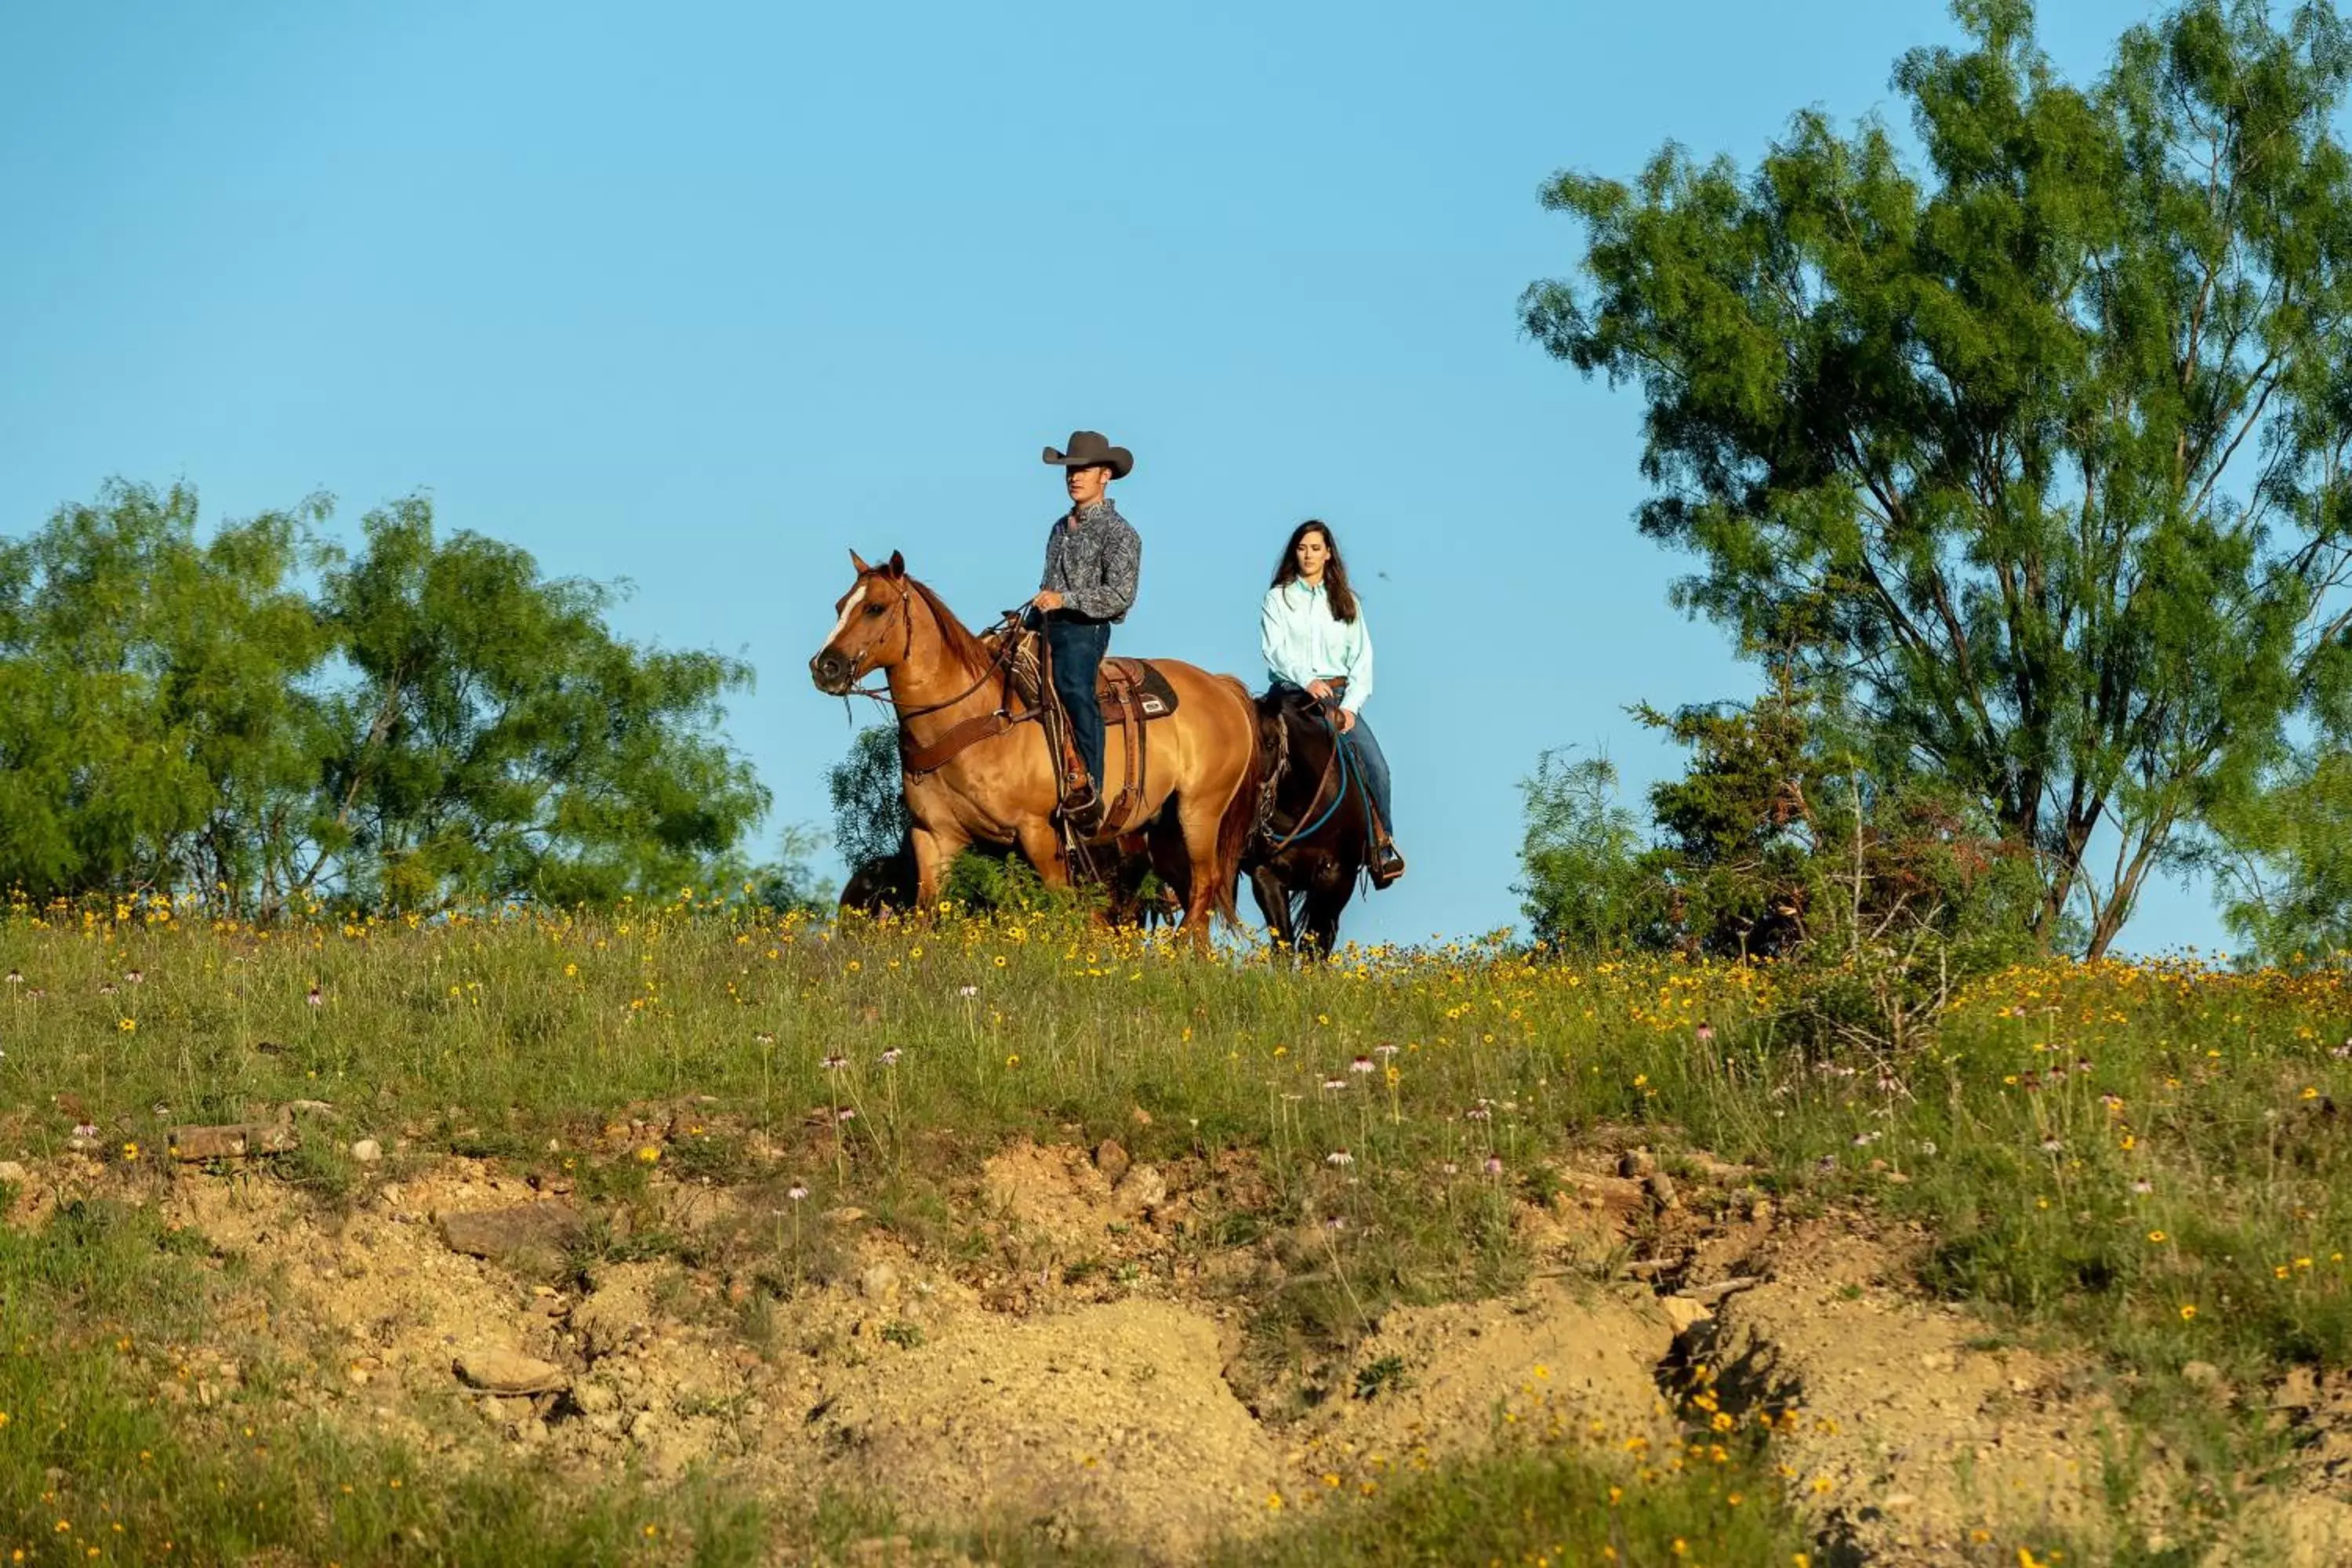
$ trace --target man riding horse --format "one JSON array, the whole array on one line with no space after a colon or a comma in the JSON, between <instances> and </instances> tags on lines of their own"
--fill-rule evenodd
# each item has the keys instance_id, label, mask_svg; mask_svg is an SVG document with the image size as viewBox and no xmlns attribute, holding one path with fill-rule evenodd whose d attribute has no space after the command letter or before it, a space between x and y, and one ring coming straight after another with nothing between
<instances>
[{"instance_id":1,"label":"man riding horse","mask_svg":"<svg viewBox=\"0 0 2352 1568\"><path fill-rule=\"evenodd\" d=\"M1259 795L1258 727L1252 698L1241 682L1174 659L1105 659L1110 630L1134 603L1140 541L1104 496L1108 482L1130 470L1133 457L1096 432L1077 431L1066 450L1045 449L1045 461L1064 468L1071 507L1049 533L1043 584L1027 605L1043 635L1034 637L1008 627L976 636L893 554L877 566L851 552L857 576L835 605L835 628L809 664L814 684L829 694L878 696L894 709L919 907L935 904L946 868L967 845L1012 845L1054 889L1069 886L1073 855L1085 861L1133 838L1181 901L1191 939L1205 951L1210 916L1235 919L1233 897ZM1035 667L1038 643L1052 671L1052 702ZM856 685L870 673L886 681L878 693Z\"/></svg>"},{"instance_id":2,"label":"man riding horse","mask_svg":"<svg viewBox=\"0 0 2352 1568\"><path fill-rule=\"evenodd\" d=\"M1140 538L1107 495L1108 484L1131 471L1133 456L1096 431L1074 431L1066 450L1045 447L1044 462L1064 468L1070 510L1055 520L1049 532L1039 589L1029 603L1045 628L1054 688L1065 710L1084 774L1066 779L1062 809L1074 826L1087 832L1101 825L1105 729L1095 697L1099 668L1108 652L1111 626L1124 620L1137 595L1141 552Z\"/></svg>"}]
</instances>

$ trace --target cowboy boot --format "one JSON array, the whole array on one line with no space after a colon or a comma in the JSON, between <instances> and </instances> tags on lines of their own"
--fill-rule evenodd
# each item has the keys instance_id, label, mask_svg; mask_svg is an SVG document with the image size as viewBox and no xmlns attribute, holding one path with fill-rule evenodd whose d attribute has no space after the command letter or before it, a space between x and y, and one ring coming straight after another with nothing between
<instances>
[{"instance_id":1,"label":"cowboy boot","mask_svg":"<svg viewBox=\"0 0 2352 1568\"><path fill-rule=\"evenodd\" d=\"M1405 860L1391 836L1386 824L1376 810L1368 807L1367 814L1370 828L1370 877L1373 891L1383 889L1400 879L1405 872Z\"/></svg>"}]
</instances>

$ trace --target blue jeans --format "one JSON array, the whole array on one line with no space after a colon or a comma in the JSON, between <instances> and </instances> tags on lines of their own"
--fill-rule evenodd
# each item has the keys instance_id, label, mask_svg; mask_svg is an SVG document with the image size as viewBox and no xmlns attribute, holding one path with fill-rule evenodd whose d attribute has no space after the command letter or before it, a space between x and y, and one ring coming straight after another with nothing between
<instances>
[{"instance_id":1,"label":"blue jeans","mask_svg":"<svg viewBox=\"0 0 2352 1568\"><path fill-rule=\"evenodd\" d=\"M1354 761L1373 803L1380 821L1380 831L1393 833L1390 769L1381 747L1370 727L1360 711L1356 717L1354 727L1343 737L1349 744Z\"/></svg>"},{"instance_id":2,"label":"blue jeans","mask_svg":"<svg viewBox=\"0 0 2352 1568\"><path fill-rule=\"evenodd\" d=\"M1104 728L1097 691L1097 672L1108 647L1110 623L1078 621L1049 616L1044 625L1051 662L1053 685L1069 719L1073 742L1098 792L1103 788Z\"/></svg>"}]
</instances>

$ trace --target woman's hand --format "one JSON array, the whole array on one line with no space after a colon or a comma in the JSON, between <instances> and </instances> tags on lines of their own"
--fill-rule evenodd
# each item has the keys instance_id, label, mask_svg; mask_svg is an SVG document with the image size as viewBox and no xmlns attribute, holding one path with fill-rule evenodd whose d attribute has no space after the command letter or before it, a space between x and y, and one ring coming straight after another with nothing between
<instances>
[{"instance_id":1,"label":"woman's hand","mask_svg":"<svg viewBox=\"0 0 2352 1568\"><path fill-rule=\"evenodd\" d=\"M1333 695L1332 689L1328 683L1319 679L1309 681L1305 689L1309 695L1319 701L1328 702Z\"/></svg>"},{"instance_id":2,"label":"woman's hand","mask_svg":"<svg viewBox=\"0 0 2352 1568\"><path fill-rule=\"evenodd\" d=\"M1339 730L1343 734L1351 731L1357 721L1357 714L1353 711L1343 708L1337 710L1335 721Z\"/></svg>"}]
</instances>

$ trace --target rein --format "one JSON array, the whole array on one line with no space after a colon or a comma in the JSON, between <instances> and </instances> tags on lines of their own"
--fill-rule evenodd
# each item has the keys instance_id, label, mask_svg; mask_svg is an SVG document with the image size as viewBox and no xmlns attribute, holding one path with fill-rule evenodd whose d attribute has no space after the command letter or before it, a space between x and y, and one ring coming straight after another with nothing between
<instances>
[{"instance_id":1,"label":"rein","mask_svg":"<svg viewBox=\"0 0 2352 1568\"><path fill-rule=\"evenodd\" d=\"M1009 632L970 685L948 699L913 708L903 706L885 684L881 689L854 685L844 696L859 695L892 707L896 720L903 773L919 776L933 773L968 747L1039 716L1035 710L1014 716L1002 700L994 710L955 725L926 745L913 745L908 722L960 705L1003 673L1018 650L1017 613L1008 612L1003 618ZM912 592L903 592L898 604L906 637L900 663L907 663L912 655Z\"/></svg>"},{"instance_id":2,"label":"rein","mask_svg":"<svg viewBox=\"0 0 2352 1568\"><path fill-rule=\"evenodd\" d=\"M1339 783L1328 805L1308 824L1298 826L1266 846L1268 854L1278 853L1323 828L1346 801L1352 770L1348 763L1346 743L1335 722L1325 712L1321 720L1332 737L1332 756L1325 765L1306 811L1301 812L1301 821L1322 797L1336 768ZM1281 729L1283 759L1280 767L1286 767L1288 757L1286 721ZM1266 816L1271 816L1270 795Z\"/></svg>"},{"instance_id":3,"label":"rein","mask_svg":"<svg viewBox=\"0 0 2352 1568\"><path fill-rule=\"evenodd\" d=\"M907 720L924 717L955 706L975 693L1010 660L1018 647L1013 637L1006 637L971 685L949 699L915 708L906 708L892 695L887 687L852 686L843 696L858 695L893 707L902 729ZM899 608L906 633L900 663L910 659L912 630L911 593L901 595ZM1003 622L1009 626L1017 624L1017 612L1006 612Z\"/></svg>"}]
</instances>

